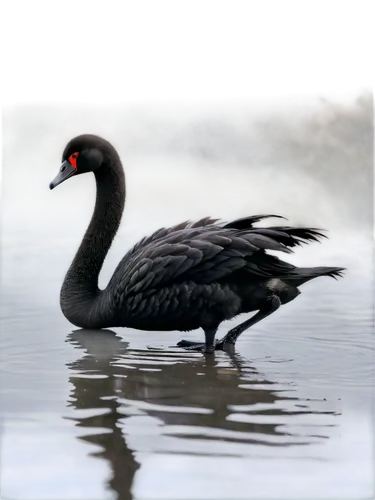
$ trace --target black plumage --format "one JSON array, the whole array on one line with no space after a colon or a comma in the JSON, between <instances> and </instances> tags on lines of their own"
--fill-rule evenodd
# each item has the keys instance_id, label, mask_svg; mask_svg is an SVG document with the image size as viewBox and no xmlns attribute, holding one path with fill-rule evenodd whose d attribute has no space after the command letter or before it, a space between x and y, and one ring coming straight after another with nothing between
<instances>
[{"instance_id":1,"label":"black plumage","mask_svg":"<svg viewBox=\"0 0 375 500\"><path fill-rule=\"evenodd\" d=\"M180 345L189 348L204 348L208 352L234 342L244 330L300 294L298 287L308 280L325 275L336 278L340 276L344 268L332 267L298 268L268 253L267 250L291 253L296 246L325 237L321 231L313 228L290 227L285 225L265 227L253 226L267 217L282 217L275 215L259 215L238 219L225 224L208 217L195 222L186 221L170 228L163 228L144 238L129 251L118 265L107 287L103 290L98 289L98 277L106 255L119 226L125 202L125 179L120 159L114 148L105 140L93 135L82 135L69 142L63 154L63 164L58 175L50 185L51 189L73 175L92 171L96 177L97 191L95 210L80 247L66 275L61 292L61 308L67 319L77 326L88 328L99 328L121 326L147 330L192 330L202 327L205 333L205 344L181 341ZM259 311L253 317L233 329L219 342L214 341L216 330L222 321L250 311Z\"/></svg>"}]
</instances>

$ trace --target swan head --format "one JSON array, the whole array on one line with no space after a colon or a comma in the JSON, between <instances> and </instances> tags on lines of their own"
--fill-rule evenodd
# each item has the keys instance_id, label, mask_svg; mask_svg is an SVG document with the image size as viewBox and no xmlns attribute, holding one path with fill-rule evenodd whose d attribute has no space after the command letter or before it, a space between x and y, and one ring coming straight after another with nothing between
<instances>
[{"instance_id":1,"label":"swan head","mask_svg":"<svg viewBox=\"0 0 375 500\"><path fill-rule=\"evenodd\" d=\"M111 144L107 141L98 136L85 134L74 138L65 147L62 157L62 164L57 175L50 184L50 189L52 189L74 175L90 172L94 172L110 162L111 158L117 157L117 153Z\"/></svg>"}]
</instances>

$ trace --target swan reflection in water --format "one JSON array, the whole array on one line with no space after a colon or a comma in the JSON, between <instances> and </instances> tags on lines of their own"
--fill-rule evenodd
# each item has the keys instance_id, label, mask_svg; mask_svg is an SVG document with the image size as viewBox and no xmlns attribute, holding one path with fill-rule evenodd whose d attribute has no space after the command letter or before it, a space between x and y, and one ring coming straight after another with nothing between
<instances>
[{"instance_id":1,"label":"swan reflection in water","mask_svg":"<svg viewBox=\"0 0 375 500\"><path fill-rule=\"evenodd\" d=\"M71 418L80 427L91 431L78 439L100 446L101 450L92 455L108 460L112 473L109 485L119 498L132 498L131 491L134 477L141 464L137 462L137 454L142 452L232 456L256 456L260 447L274 450L293 445L310 445L330 437L330 428L338 423L331 419L336 413L313 401L290 396L293 387L268 381L245 359L234 353L203 357L194 353L172 349L168 351L129 349L129 344L111 330L77 330L68 335L67 342L86 352L81 358L68 364L71 374L70 381L73 386L67 405L74 410ZM303 429L284 425L296 418L302 418Z\"/></svg>"}]
</instances>

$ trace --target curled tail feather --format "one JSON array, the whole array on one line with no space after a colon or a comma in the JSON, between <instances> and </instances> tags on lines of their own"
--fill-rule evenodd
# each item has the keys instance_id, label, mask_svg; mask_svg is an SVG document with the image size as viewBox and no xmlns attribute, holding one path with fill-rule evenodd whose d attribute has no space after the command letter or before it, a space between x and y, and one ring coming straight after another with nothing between
<instances>
[{"instance_id":1,"label":"curled tail feather","mask_svg":"<svg viewBox=\"0 0 375 500\"><path fill-rule=\"evenodd\" d=\"M327 236L322 232L323 230L316 228L302 227L280 226L256 227L252 226L256 223L266 218L280 218L285 219L284 217L272 214L266 215L257 215L238 219L224 225L223 227L229 229L234 229L244 233L259 234L271 238L289 248L295 247L310 242L316 242L323 238L327 238Z\"/></svg>"},{"instance_id":2,"label":"curled tail feather","mask_svg":"<svg viewBox=\"0 0 375 500\"><path fill-rule=\"evenodd\" d=\"M322 276L328 276L333 278L337 280L338 278L343 277L343 273L345 270L345 268L339 267L322 267L300 268L296 267L291 273L281 279L288 284L293 285L297 287L312 279Z\"/></svg>"}]
</instances>

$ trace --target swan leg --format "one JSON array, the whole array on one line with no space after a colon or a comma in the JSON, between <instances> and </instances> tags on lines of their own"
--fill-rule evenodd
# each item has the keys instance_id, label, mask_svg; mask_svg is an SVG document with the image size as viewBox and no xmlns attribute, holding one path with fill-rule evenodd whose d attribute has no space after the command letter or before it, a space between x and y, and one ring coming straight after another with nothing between
<instances>
[{"instance_id":1,"label":"swan leg","mask_svg":"<svg viewBox=\"0 0 375 500\"><path fill-rule=\"evenodd\" d=\"M213 329L204 329L205 337L205 343L183 340L177 343L177 346L184 348L187 350L193 350L202 351L206 353L212 353L216 349L217 341L215 343L215 336L217 328Z\"/></svg>"},{"instance_id":2,"label":"swan leg","mask_svg":"<svg viewBox=\"0 0 375 500\"><path fill-rule=\"evenodd\" d=\"M234 345L239 336L246 330L258 322L270 315L274 312L280 307L281 303L280 298L275 295L271 295L267 300L264 305L254 316L233 328L220 340L216 344L215 349L223 349L225 344L230 344Z\"/></svg>"}]
</instances>

